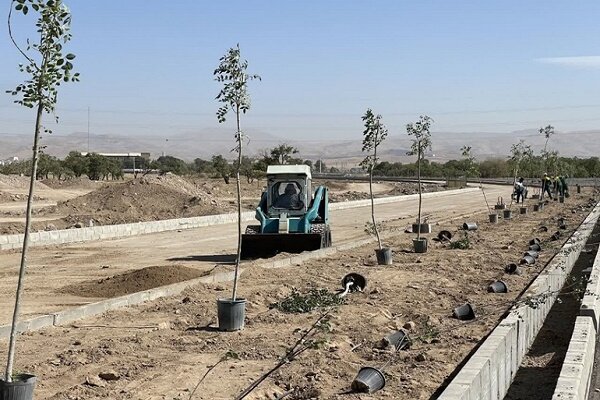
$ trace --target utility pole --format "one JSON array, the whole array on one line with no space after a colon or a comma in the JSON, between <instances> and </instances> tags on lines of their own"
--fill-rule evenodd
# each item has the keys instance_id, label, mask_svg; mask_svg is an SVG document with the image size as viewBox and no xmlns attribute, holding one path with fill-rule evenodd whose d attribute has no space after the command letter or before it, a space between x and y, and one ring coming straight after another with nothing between
<instances>
[{"instance_id":1,"label":"utility pole","mask_svg":"<svg viewBox=\"0 0 600 400\"><path fill-rule=\"evenodd\" d=\"M87 126L87 138L88 140L87 149L88 155L90 151L90 108L88 105L87 115L88 113Z\"/></svg>"}]
</instances>

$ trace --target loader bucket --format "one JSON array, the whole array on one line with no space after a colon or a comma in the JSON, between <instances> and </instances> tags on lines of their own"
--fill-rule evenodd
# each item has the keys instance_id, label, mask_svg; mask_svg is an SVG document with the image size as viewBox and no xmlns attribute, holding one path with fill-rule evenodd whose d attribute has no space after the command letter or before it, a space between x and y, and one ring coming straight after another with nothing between
<instances>
[{"instance_id":1,"label":"loader bucket","mask_svg":"<svg viewBox=\"0 0 600 400\"><path fill-rule=\"evenodd\" d=\"M315 233L290 233L286 234L274 233L266 233L262 234L243 234L242 238L241 259L262 258L270 257L282 252L291 253L298 253L320 249L322 245L322 238L321 234Z\"/></svg>"}]
</instances>

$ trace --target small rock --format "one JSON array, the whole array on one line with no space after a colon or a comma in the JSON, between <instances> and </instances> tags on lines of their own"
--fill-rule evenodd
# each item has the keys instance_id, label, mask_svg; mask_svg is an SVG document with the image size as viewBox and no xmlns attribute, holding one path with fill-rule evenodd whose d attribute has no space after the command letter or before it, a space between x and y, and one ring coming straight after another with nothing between
<instances>
[{"instance_id":1,"label":"small rock","mask_svg":"<svg viewBox=\"0 0 600 400\"><path fill-rule=\"evenodd\" d=\"M82 228L83 226L83 224L79 222L78 222L74 224L74 227L77 228Z\"/></svg>"},{"instance_id":2,"label":"small rock","mask_svg":"<svg viewBox=\"0 0 600 400\"><path fill-rule=\"evenodd\" d=\"M73 345L78 346L82 344L82 342L78 340L75 340L73 343Z\"/></svg>"},{"instance_id":3,"label":"small rock","mask_svg":"<svg viewBox=\"0 0 600 400\"><path fill-rule=\"evenodd\" d=\"M403 326L403 328L409 331L414 331L416 328L416 323L413 321L407 321Z\"/></svg>"},{"instance_id":4,"label":"small rock","mask_svg":"<svg viewBox=\"0 0 600 400\"><path fill-rule=\"evenodd\" d=\"M103 372L98 374L98 377L103 380L108 381L115 381L120 379L120 376L114 372L110 371L112 372Z\"/></svg>"},{"instance_id":5,"label":"small rock","mask_svg":"<svg viewBox=\"0 0 600 400\"><path fill-rule=\"evenodd\" d=\"M182 303L186 304L187 303L191 302L191 298L188 296L187 296L182 299Z\"/></svg>"},{"instance_id":6,"label":"small rock","mask_svg":"<svg viewBox=\"0 0 600 400\"><path fill-rule=\"evenodd\" d=\"M97 376L87 376L85 380L84 385L85 385L93 387L105 387L107 384L103 381Z\"/></svg>"},{"instance_id":7,"label":"small rock","mask_svg":"<svg viewBox=\"0 0 600 400\"><path fill-rule=\"evenodd\" d=\"M419 353L421 354L418 354L415 358L416 361L421 362L426 361L426 357L424 353Z\"/></svg>"},{"instance_id":8,"label":"small rock","mask_svg":"<svg viewBox=\"0 0 600 400\"><path fill-rule=\"evenodd\" d=\"M214 290L217 291L223 291L226 289L222 286L218 285L219 286L215 286Z\"/></svg>"}]
</instances>

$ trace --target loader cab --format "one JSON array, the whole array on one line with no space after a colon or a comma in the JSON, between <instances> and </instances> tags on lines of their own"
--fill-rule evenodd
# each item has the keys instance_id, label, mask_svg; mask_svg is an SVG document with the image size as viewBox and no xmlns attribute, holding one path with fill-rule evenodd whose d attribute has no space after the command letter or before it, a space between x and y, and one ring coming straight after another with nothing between
<instances>
[{"instance_id":1,"label":"loader cab","mask_svg":"<svg viewBox=\"0 0 600 400\"><path fill-rule=\"evenodd\" d=\"M262 203L263 212L270 217L276 217L282 214L290 216L302 216L306 213L311 204L312 199L311 182L311 171L309 166L305 165L276 165L267 167L267 182L266 199Z\"/></svg>"}]
</instances>

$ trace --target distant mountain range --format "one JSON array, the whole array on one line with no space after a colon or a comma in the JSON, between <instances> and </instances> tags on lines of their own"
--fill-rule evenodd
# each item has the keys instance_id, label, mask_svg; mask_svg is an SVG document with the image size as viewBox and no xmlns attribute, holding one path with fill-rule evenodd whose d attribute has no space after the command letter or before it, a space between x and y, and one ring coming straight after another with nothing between
<instances>
[{"instance_id":1,"label":"distant mountain range","mask_svg":"<svg viewBox=\"0 0 600 400\"><path fill-rule=\"evenodd\" d=\"M92 135L89 141L90 152L150 152L154 158L166 154L190 160L198 157L208 159L214 154L222 154L227 158L233 158L231 150L234 146L234 139L230 131L214 129L206 129L193 134L174 136L167 139L154 136L136 136ZM511 145L523 138L538 153L543 146L545 140L535 129L502 133L454 132L436 132L432 134L433 150L428 158L443 161L460 157L460 148L464 145L471 146L473 152L478 159L505 157L509 154ZM258 131L248 131L247 134L250 139L246 147L247 155L258 155L263 151L284 142L299 148L299 157L315 160L320 158L333 164L351 166L363 157L361 153L361 137L351 140L323 139L288 139ZM558 149L561 155L570 156L588 157L600 155L600 129L590 131L559 132L550 139L549 148ZM63 158L70 150L88 151L88 138L86 133L76 132L69 135L46 135L42 140L46 153ZM27 135L5 137L0 135L0 160L15 156L26 158L30 157L31 137ZM411 143L406 135L390 135L380 148L381 158L390 161L407 161L412 159L405 155Z\"/></svg>"}]
</instances>

